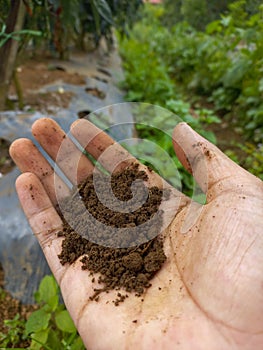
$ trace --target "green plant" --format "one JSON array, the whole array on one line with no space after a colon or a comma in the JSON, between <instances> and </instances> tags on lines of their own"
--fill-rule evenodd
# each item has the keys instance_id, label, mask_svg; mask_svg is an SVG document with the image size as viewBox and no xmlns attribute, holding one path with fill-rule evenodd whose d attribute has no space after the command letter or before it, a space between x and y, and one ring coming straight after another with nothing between
<instances>
[{"instance_id":1,"label":"green plant","mask_svg":"<svg viewBox=\"0 0 263 350\"><path fill-rule=\"evenodd\" d=\"M207 1L205 0L185 0L182 2L181 11L182 15L187 22L192 26L197 29L200 30L204 29L205 25L205 23L204 19L207 14Z\"/></svg>"},{"instance_id":2,"label":"green plant","mask_svg":"<svg viewBox=\"0 0 263 350\"><path fill-rule=\"evenodd\" d=\"M225 154L233 160L251 173L263 180L263 145L261 144L256 145L246 142L245 144L235 143L235 150L230 149L226 149ZM236 153L240 153L241 150L242 154L241 156Z\"/></svg>"},{"instance_id":3,"label":"green plant","mask_svg":"<svg viewBox=\"0 0 263 350\"><path fill-rule=\"evenodd\" d=\"M143 101L156 104L164 104L167 97L172 98L175 94L174 85L168 74L167 67L160 57L156 55L148 40L152 33L144 33L143 37L139 38L132 34L129 39L127 38L121 41L120 53L124 59L123 65L125 72L125 81L120 85L127 90L126 101Z\"/></svg>"},{"instance_id":4,"label":"green plant","mask_svg":"<svg viewBox=\"0 0 263 350\"><path fill-rule=\"evenodd\" d=\"M0 32L0 47L2 47L9 39L13 39L19 41L21 40L21 35L40 36L42 35L42 32L33 30L27 30L27 29L11 32L13 33L6 33L6 26L4 23Z\"/></svg>"},{"instance_id":5,"label":"green plant","mask_svg":"<svg viewBox=\"0 0 263 350\"><path fill-rule=\"evenodd\" d=\"M63 304L59 302L60 297L59 288L53 276L45 276L40 283L39 288L35 295L35 298L39 307L37 310L31 313L27 321L22 320L20 315L16 315L14 319L4 321L7 330L6 334L0 333L0 347L13 347L23 342L27 342L31 345L27 348L37 350L43 349L52 350L56 349L61 350L85 350L83 343L68 312Z\"/></svg>"},{"instance_id":6,"label":"green plant","mask_svg":"<svg viewBox=\"0 0 263 350\"><path fill-rule=\"evenodd\" d=\"M5 319L4 324L7 329L7 333L6 334L2 333L0 333L0 347L2 348L6 348L11 346L12 348L16 345L20 343L21 339L23 339L23 334L25 327L25 321L20 319L20 315L18 314L11 320L6 320Z\"/></svg>"},{"instance_id":7,"label":"green plant","mask_svg":"<svg viewBox=\"0 0 263 350\"><path fill-rule=\"evenodd\" d=\"M205 130L205 125L216 122L221 120L214 115L213 111L203 108L192 109L190 103L184 101L183 95L172 77L172 70L173 68L168 59L169 52L174 49L173 38L168 30L160 25L159 19L162 12L150 7L146 9L146 15L141 22L136 24L130 37L120 40L120 51L124 61L125 79L121 86L127 89L126 99L129 101L144 102L163 107L174 113L151 113L150 109L146 107L145 112L142 105L135 114L136 126L139 138L154 142L158 147L144 143L140 143L136 145L136 151L129 149L137 154L145 155L141 161L158 171L162 171L161 175L169 181L176 187L182 187L183 191L192 196L195 185L190 174L184 169L174 154L171 137L172 131L178 121L186 121L196 130L211 141L216 142L215 135L210 131ZM188 25L181 25L178 31L188 30ZM167 153L171 161L165 160L163 151ZM175 120L175 113L179 118Z\"/></svg>"},{"instance_id":8,"label":"green plant","mask_svg":"<svg viewBox=\"0 0 263 350\"><path fill-rule=\"evenodd\" d=\"M186 22L179 22L169 30L162 26L158 17L148 21L144 20L136 26L132 34L133 44L133 58L136 63L136 52L143 48L142 62L133 66L124 59L126 68L135 74L131 79L128 73L127 80L131 88L130 93L133 97L133 91L137 89L135 97L140 96L141 87L140 82L136 89L136 69L141 72L141 77L145 76L144 67L144 57L148 55L149 66L145 70L149 69L144 81L149 77L155 77L150 70L157 66L162 69L162 74L156 74L156 81L146 85L145 92L154 93L153 87L158 86L164 75L168 74L166 80L172 88L173 98L181 98L183 94L190 101L199 96L204 97L214 104L215 109L219 111L221 115L228 115L232 122L243 129L247 139L256 143L262 139L263 106L262 102L263 80L262 60L263 54L262 38L263 34L263 5L259 6L257 11L247 12L248 1L241 0L230 3L228 13L222 14L221 18L208 24L204 32L197 31ZM129 56L129 48L126 42L127 53L124 57ZM144 98L149 96L145 93L142 93ZM155 64L151 65L153 56ZM150 12L153 16L155 12ZM156 98L156 94L152 99Z\"/></svg>"},{"instance_id":9,"label":"green plant","mask_svg":"<svg viewBox=\"0 0 263 350\"><path fill-rule=\"evenodd\" d=\"M243 145L239 144L240 149L244 152L245 152L246 156L241 162L242 166L253 174L260 178L262 181L263 179L263 145L261 144L255 145L247 142Z\"/></svg>"},{"instance_id":10,"label":"green plant","mask_svg":"<svg viewBox=\"0 0 263 350\"><path fill-rule=\"evenodd\" d=\"M162 18L162 22L170 27L182 21L186 21L190 24L196 29L204 29L207 24L215 20L219 20L222 14L226 14L228 9L236 15L236 19L241 23L244 18L243 16L245 11L246 15L252 15L257 13L258 8L262 2L261 0L242 0L237 2L233 0L220 0L222 1L214 0L164 0L163 2L165 10ZM240 3L243 2L244 12L240 8Z\"/></svg>"},{"instance_id":11,"label":"green plant","mask_svg":"<svg viewBox=\"0 0 263 350\"><path fill-rule=\"evenodd\" d=\"M229 124L242 131L247 139L254 148L245 150L250 154L245 162L241 157L238 162L260 178L262 172L259 162L261 148L256 147L263 139L263 105L262 101L263 83L263 72L262 67L263 47L262 43L263 29L263 6L259 7L258 11L246 12L248 2L241 1L232 2L228 12L217 20L209 23L204 32L197 31L186 22L179 22L169 30L162 25L163 8L146 6L145 15L141 21L135 25L130 37L120 41L120 51L123 57L125 73L125 80L123 84L127 91L127 97L128 101L146 102L165 107L188 123L197 131L212 142L216 141L214 133L207 130L206 125L214 122L219 123L222 118L226 118ZM154 115L148 121L157 129L150 129L139 120L137 127L139 137L153 141L174 157L171 145L171 130L176 124L172 116ZM194 186L189 175L177 164L179 170L184 191L188 194L192 192ZM212 110L200 107L195 103L199 101L201 107L203 102L211 104ZM178 174L176 181L167 165L167 172L174 183L178 185ZM153 162L155 156L147 151L147 145L141 146ZM216 112L220 112L221 118L215 116ZM166 131L164 135L159 129ZM173 157L174 163L178 161Z\"/></svg>"},{"instance_id":12,"label":"green plant","mask_svg":"<svg viewBox=\"0 0 263 350\"><path fill-rule=\"evenodd\" d=\"M200 134L213 143L216 143L216 138L214 133L205 129L205 126L214 123L220 123L221 121L214 113L213 111L205 108L200 109L196 108L191 111L191 107L190 103L185 102L181 100L169 100L165 103L167 108L172 111L179 116L182 120L186 122L194 129Z\"/></svg>"},{"instance_id":13,"label":"green plant","mask_svg":"<svg viewBox=\"0 0 263 350\"><path fill-rule=\"evenodd\" d=\"M58 349L78 350L85 349L83 344L72 321L68 312L63 304L59 303L59 288L53 276L45 276L42 280L35 296L38 303L41 307L32 313L26 323L25 328L25 335L29 337L32 341L31 342L30 349Z\"/></svg>"},{"instance_id":14,"label":"green plant","mask_svg":"<svg viewBox=\"0 0 263 350\"><path fill-rule=\"evenodd\" d=\"M113 41L112 32L112 27L117 27L123 34L127 34L128 30L139 15L139 9L142 4L142 0L123 1L115 0L74 0L70 1L66 0L53 1L39 0L33 0L26 4L30 15L26 19L26 26L31 29L39 29L44 33L43 37L45 40L44 44L51 47L59 54L60 58L65 58L66 53L68 53L69 45L76 44L82 49L87 49L87 40L89 45L92 49L99 44L101 38L105 38L110 45ZM35 41L34 44L40 44ZM41 43L43 46L43 39Z\"/></svg>"},{"instance_id":15,"label":"green plant","mask_svg":"<svg viewBox=\"0 0 263 350\"><path fill-rule=\"evenodd\" d=\"M199 109L191 110L190 105L182 100L171 100L166 101L165 109L142 103L135 106L138 108L133 108L133 114L136 122L135 125L140 141L128 147L124 144L132 154L141 160L145 164L157 171L160 175L174 186L190 196L195 195L196 185L192 177L184 168L175 155L172 140L172 132L177 123L181 121L185 121L201 134L212 142L216 142L215 136L212 131L205 130L204 126L213 123L219 123L220 119L215 116L212 111L203 108ZM204 198L200 195L197 199L203 202Z\"/></svg>"}]
</instances>

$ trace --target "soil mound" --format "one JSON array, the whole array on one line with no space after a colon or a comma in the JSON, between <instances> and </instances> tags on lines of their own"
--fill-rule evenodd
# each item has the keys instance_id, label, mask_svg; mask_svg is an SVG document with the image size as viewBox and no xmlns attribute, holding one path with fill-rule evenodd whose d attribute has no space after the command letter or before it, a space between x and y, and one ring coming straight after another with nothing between
<instances>
[{"instance_id":1,"label":"soil mound","mask_svg":"<svg viewBox=\"0 0 263 350\"><path fill-rule=\"evenodd\" d=\"M151 187L147 188L143 181L147 181L147 173L139 170L137 165L133 165L123 171L112 175L98 174L89 177L76 188L72 192L71 196L65 199L60 205L61 215L64 222L63 230L57 234L63 237L62 250L59 256L61 264L72 263L82 256L82 268L89 271L91 275L100 273L97 283L103 284L100 289L94 289L94 295L90 298L97 301L102 291L117 290L123 289L127 292L135 292L136 296L141 296L146 288L151 286L150 281L163 264L166 259L163 249L163 241L159 234L162 226L162 218L163 212L159 209L162 199L167 199L169 192L157 187ZM116 306L129 295L118 293L118 298L113 301ZM96 190L101 193L98 197ZM103 201L100 200L103 193ZM144 200L143 205L139 204Z\"/></svg>"}]
</instances>

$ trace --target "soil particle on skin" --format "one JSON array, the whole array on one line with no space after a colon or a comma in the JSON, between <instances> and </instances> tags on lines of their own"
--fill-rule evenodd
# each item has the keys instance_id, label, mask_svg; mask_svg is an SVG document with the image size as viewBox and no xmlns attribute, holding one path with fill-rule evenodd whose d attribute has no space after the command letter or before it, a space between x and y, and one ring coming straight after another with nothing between
<instances>
[{"instance_id":1,"label":"soil particle on skin","mask_svg":"<svg viewBox=\"0 0 263 350\"><path fill-rule=\"evenodd\" d=\"M134 205L133 199L141 200L142 188L140 183L138 193L132 184L138 180L147 181L147 173L139 170L137 165L133 165L123 171L111 175L110 182L113 195L109 191L105 175L96 176L96 183L104 197L103 202L111 205L105 205L101 203L96 193L92 176L90 176L76 188L73 189L70 197L66 198L60 206L60 214L64 223L63 230L57 234L64 237L62 248L59 258L62 265L71 264L81 257L82 269L88 271L92 281L101 284L101 288L94 289L94 295L89 299L98 301L99 293L122 289L127 292L134 292L136 296L141 296L147 288L151 286L150 282L153 277L160 269L166 259L163 249L163 241L159 234L162 226L162 212L159 207L163 198L168 199L170 193L156 187L147 188L147 198L140 208L133 210ZM128 294L123 294L119 292L113 302L117 306L127 298ZM109 209L118 206L122 202L126 211ZM99 273L99 277L95 279L94 273Z\"/></svg>"}]
</instances>

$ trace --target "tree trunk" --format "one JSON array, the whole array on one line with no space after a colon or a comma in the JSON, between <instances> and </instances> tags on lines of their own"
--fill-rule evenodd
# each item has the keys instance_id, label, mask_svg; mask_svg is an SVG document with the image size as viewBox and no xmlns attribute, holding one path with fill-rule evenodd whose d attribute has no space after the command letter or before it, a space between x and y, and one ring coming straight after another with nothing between
<instances>
[{"instance_id":1,"label":"tree trunk","mask_svg":"<svg viewBox=\"0 0 263 350\"><path fill-rule=\"evenodd\" d=\"M4 110L8 94L9 87L12 79L18 47L19 45L18 41L13 39L9 39L0 49L0 110ZM26 11L25 6L22 0L11 0L11 4L9 14L6 23L6 33L10 33L21 30L23 27L25 16Z\"/></svg>"}]
</instances>

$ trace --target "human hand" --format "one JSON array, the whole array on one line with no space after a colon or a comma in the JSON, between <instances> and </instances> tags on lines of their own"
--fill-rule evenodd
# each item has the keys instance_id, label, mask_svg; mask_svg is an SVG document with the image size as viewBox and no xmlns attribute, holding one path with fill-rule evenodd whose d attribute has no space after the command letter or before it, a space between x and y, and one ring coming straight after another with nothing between
<instances>
[{"instance_id":1,"label":"human hand","mask_svg":"<svg viewBox=\"0 0 263 350\"><path fill-rule=\"evenodd\" d=\"M261 181L234 163L215 147L182 122L175 128L173 136L175 152L182 163L193 175L207 196L207 204L203 205L196 204L175 190L172 197L173 201L168 201L164 213L174 218L164 233L164 249L167 259L160 270L151 281L152 287L146 290L142 300L132 295L117 307L107 301L114 299L115 291L101 295L99 302L90 301L89 297L93 294L93 285L87 273L81 269L81 264L78 259L73 265L61 265L58 256L61 250L62 237L57 237L56 233L61 229L62 222L54 207L59 199L69 193L68 189L30 140L24 139L15 140L9 152L23 174L18 177L16 184L18 194L23 208L31 226L40 243L49 265L60 286L65 303L87 348L94 349L198 349L237 349L248 350L260 349L263 344L263 242L262 229L263 207L263 185ZM75 183L82 180L93 171L93 165L71 142L55 122L46 118L36 121L32 128L33 135L51 157L58 162L61 169ZM98 159L106 149L110 149L111 158L105 158L103 166L111 170L111 166L121 160L120 146L112 147L113 140L86 120L79 120L72 126L72 132L82 145L89 141L86 149L94 158ZM160 177L152 172L148 172L148 185L160 185ZM66 152L58 157L59 149L62 142L66 142ZM119 167L127 167L127 160L121 161ZM77 178L71 175L75 173L77 168Z\"/></svg>"}]
</instances>

